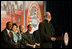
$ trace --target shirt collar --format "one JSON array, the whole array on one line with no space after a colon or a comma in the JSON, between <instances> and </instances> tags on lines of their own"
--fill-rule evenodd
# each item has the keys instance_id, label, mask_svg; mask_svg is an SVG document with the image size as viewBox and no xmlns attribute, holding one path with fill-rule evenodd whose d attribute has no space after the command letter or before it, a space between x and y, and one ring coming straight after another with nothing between
<instances>
[{"instance_id":1,"label":"shirt collar","mask_svg":"<svg viewBox=\"0 0 72 49\"><path fill-rule=\"evenodd\" d=\"M6 29L9 35L10 30Z\"/></svg>"}]
</instances>

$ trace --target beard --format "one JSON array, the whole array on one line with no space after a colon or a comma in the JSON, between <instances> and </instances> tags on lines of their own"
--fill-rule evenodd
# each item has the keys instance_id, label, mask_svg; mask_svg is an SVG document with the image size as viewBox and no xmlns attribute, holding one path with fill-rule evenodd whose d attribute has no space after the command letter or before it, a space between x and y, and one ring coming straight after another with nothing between
<instances>
[{"instance_id":1,"label":"beard","mask_svg":"<svg viewBox=\"0 0 72 49\"><path fill-rule=\"evenodd\" d=\"M51 18L47 19L49 18L44 18L47 20L48 20L49 23L51 20Z\"/></svg>"},{"instance_id":2,"label":"beard","mask_svg":"<svg viewBox=\"0 0 72 49\"><path fill-rule=\"evenodd\" d=\"M47 20L49 21L48 22L52 21L51 20L51 18Z\"/></svg>"}]
</instances>

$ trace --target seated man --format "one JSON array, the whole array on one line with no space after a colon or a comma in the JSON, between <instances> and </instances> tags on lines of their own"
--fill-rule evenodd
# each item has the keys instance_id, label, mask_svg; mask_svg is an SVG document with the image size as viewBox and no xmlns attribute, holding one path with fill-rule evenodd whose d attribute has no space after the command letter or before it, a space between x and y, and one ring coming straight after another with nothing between
<instances>
[{"instance_id":1,"label":"seated man","mask_svg":"<svg viewBox=\"0 0 72 49\"><path fill-rule=\"evenodd\" d=\"M32 31L32 25L30 23L27 27L28 29L26 33L25 33L27 37L26 38L26 47L33 48L35 48L36 47L35 40L31 31Z\"/></svg>"},{"instance_id":2,"label":"seated man","mask_svg":"<svg viewBox=\"0 0 72 49\"><path fill-rule=\"evenodd\" d=\"M30 34L30 33L32 29L31 23L29 26L28 24L28 30L25 34L24 31L24 26L22 25L18 28L20 28L20 32L22 36L22 39L20 43L21 44L21 48L35 48L35 42L32 34Z\"/></svg>"},{"instance_id":3,"label":"seated man","mask_svg":"<svg viewBox=\"0 0 72 49\"><path fill-rule=\"evenodd\" d=\"M22 48L26 48L25 45L25 38L24 27L25 26L21 25L19 27L20 36L18 37L20 38L19 43L20 43L19 47Z\"/></svg>"},{"instance_id":4,"label":"seated man","mask_svg":"<svg viewBox=\"0 0 72 49\"><path fill-rule=\"evenodd\" d=\"M12 27L12 23L11 22L7 22L6 24L6 28L1 32L1 48L15 48L13 37L13 35L14 34L10 33Z\"/></svg>"}]
</instances>

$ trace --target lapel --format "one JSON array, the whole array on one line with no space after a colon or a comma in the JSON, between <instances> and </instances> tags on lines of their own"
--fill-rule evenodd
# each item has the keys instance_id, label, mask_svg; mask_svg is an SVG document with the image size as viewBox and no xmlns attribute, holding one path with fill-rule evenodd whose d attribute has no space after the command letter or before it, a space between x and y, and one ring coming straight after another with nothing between
<instances>
[{"instance_id":1,"label":"lapel","mask_svg":"<svg viewBox=\"0 0 72 49\"><path fill-rule=\"evenodd\" d=\"M51 31L50 26L51 28L50 23L49 21L49 24L47 20L45 20L44 23L44 25L46 33L47 34L51 35Z\"/></svg>"},{"instance_id":2,"label":"lapel","mask_svg":"<svg viewBox=\"0 0 72 49\"><path fill-rule=\"evenodd\" d=\"M12 40L15 39L13 37L13 33L11 32L10 31Z\"/></svg>"},{"instance_id":3,"label":"lapel","mask_svg":"<svg viewBox=\"0 0 72 49\"><path fill-rule=\"evenodd\" d=\"M10 38L8 33L6 29L5 30L5 35L9 38Z\"/></svg>"},{"instance_id":4,"label":"lapel","mask_svg":"<svg viewBox=\"0 0 72 49\"><path fill-rule=\"evenodd\" d=\"M43 22L45 29L46 33L47 33L49 25L48 27L48 21L46 20L44 20L44 24Z\"/></svg>"},{"instance_id":5,"label":"lapel","mask_svg":"<svg viewBox=\"0 0 72 49\"><path fill-rule=\"evenodd\" d=\"M28 39L30 39L29 35L29 31L27 31L26 34Z\"/></svg>"},{"instance_id":6,"label":"lapel","mask_svg":"<svg viewBox=\"0 0 72 49\"><path fill-rule=\"evenodd\" d=\"M31 42L30 35L29 36L29 31L26 32L27 38L27 39L30 43Z\"/></svg>"},{"instance_id":7,"label":"lapel","mask_svg":"<svg viewBox=\"0 0 72 49\"><path fill-rule=\"evenodd\" d=\"M11 38L10 38L8 33L6 29L5 28L5 33L7 38L10 40L12 38L13 41L13 35L10 31L11 35Z\"/></svg>"}]
</instances>

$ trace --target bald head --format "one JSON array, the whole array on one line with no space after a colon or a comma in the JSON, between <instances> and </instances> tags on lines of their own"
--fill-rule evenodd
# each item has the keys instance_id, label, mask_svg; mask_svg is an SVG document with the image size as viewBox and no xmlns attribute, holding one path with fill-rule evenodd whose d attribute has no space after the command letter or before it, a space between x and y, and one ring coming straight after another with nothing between
<instances>
[{"instance_id":1,"label":"bald head","mask_svg":"<svg viewBox=\"0 0 72 49\"><path fill-rule=\"evenodd\" d=\"M50 12L46 12L47 16L51 17L51 13Z\"/></svg>"},{"instance_id":2,"label":"bald head","mask_svg":"<svg viewBox=\"0 0 72 49\"><path fill-rule=\"evenodd\" d=\"M24 32L24 25L21 25L19 26L20 32Z\"/></svg>"},{"instance_id":3,"label":"bald head","mask_svg":"<svg viewBox=\"0 0 72 49\"><path fill-rule=\"evenodd\" d=\"M49 21L51 21L51 13L50 12L46 12L45 15L45 17L43 17Z\"/></svg>"}]
</instances>

